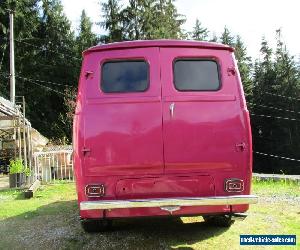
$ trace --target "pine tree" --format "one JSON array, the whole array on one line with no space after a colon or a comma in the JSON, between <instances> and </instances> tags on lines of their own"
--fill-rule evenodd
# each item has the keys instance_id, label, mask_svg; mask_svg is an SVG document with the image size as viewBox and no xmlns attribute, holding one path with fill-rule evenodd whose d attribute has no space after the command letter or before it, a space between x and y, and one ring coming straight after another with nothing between
<instances>
[{"instance_id":1,"label":"pine tree","mask_svg":"<svg viewBox=\"0 0 300 250\"><path fill-rule=\"evenodd\" d=\"M293 58L288 53L281 39L280 29L277 33L277 46L274 54L264 37L261 44L261 60L256 61L254 69L254 77L253 102L251 110L254 115L252 118L253 136L255 151L271 154L287 156L293 158L300 158L299 154L300 148L298 142L300 138L298 124L288 118L295 118L297 115L296 111L300 109L300 103L297 99L300 93L299 77L296 63ZM288 161L256 156L254 159L256 171L272 172L295 173L295 164ZM289 119L280 119L277 117L284 117ZM263 117L255 116L256 115L264 115Z\"/></svg>"},{"instance_id":2,"label":"pine tree","mask_svg":"<svg viewBox=\"0 0 300 250\"><path fill-rule=\"evenodd\" d=\"M299 88L300 86L298 84L299 82L297 64L295 61L293 56L290 56L284 44L281 39L281 31L280 29L276 31L277 39L276 37L277 43L277 45L275 57L275 63L274 65L277 76L276 79L277 83L276 86L276 90L280 92L280 93L287 94L290 96L294 96L296 99L299 95Z\"/></svg>"},{"instance_id":3,"label":"pine tree","mask_svg":"<svg viewBox=\"0 0 300 250\"><path fill-rule=\"evenodd\" d=\"M266 40L264 36L262 39L260 51L263 58L262 64L263 68L267 69L271 67L272 65L272 61L271 63L272 57L272 50L269 46L267 41Z\"/></svg>"},{"instance_id":4,"label":"pine tree","mask_svg":"<svg viewBox=\"0 0 300 250\"><path fill-rule=\"evenodd\" d=\"M104 42L113 42L122 41L124 37L123 32L121 25L122 21L121 16L121 11L120 0L107 0L109 1L101 3L103 16L104 20L99 24L108 32L108 35L103 37Z\"/></svg>"},{"instance_id":5,"label":"pine tree","mask_svg":"<svg viewBox=\"0 0 300 250\"><path fill-rule=\"evenodd\" d=\"M77 85L77 77L80 66L80 59L76 57L76 50L74 33L71 29L71 24L63 12L63 7L60 0L42 0L40 10L40 23L37 35L39 46L43 51L35 56L39 69L32 78L43 80L43 87L38 88L34 91L35 101L44 104L35 108L34 112L31 112L31 116L37 126L44 135L50 138L56 138L71 137L71 132L65 122L65 108L63 95L64 87L51 84L51 82L63 83L66 85ZM52 124L52 128L50 131L47 127L48 124ZM29 103L29 108L34 108L34 104L32 107Z\"/></svg>"},{"instance_id":6,"label":"pine tree","mask_svg":"<svg viewBox=\"0 0 300 250\"><path fill-rule=\"evenodd\" d=\"M139 39L146 39L148 40L155 39L155 31L157 27L156 21L157 22L156 18L157 16L155 10L155 1L151 0L140 0L142 5L142 10L144 10L140 13L141 15L141 38Z\"/></svg>"},{"instance_id":7,"label":"pine tree","mask_svg":"<svg viewBox=\"0 0 300 250\"><path fill-rule=\"evenodd\" d=\"M81 58L83 51L92 46L95 46L98 40L96 35L92 31L92 23L89 17L86 14L84 9L81 15L78 35L76 38L76 46L77 58ZM68 86L64 91L65 96L64 97L64 106L65 114L60 116L60 120L62 120L66 129L70 132L72 129L73 114L74 114L76 101L77 85L73 86ZM67 134L68 140L70 135L68 132ZM76 76L78 75L79 71L78 69Z\"/></svg>"},{"instance_id":8,"label":"pine tree","mask_svg":"<svg viewBox=\"0 0 300 250\"><path fill-rule=\"evenodd\" d=\"M145 1L137 0L129 0L129 5L124 9L120 12L120 17L122 21L122 29L124 32L124 39L127 40L136 40L143 39L142 28L143 17L145 10L143 5Z\"/></svg>"},{"instance_id":9,"label":"pine tree","mask_svg":"<svg viewBox=\"0 0 300 250\"><path fill-rule=\"evenodd\" d=\"M22 68L23 71L31 70L31 65L28 59L34 56L35 50L32 46L29 46L24 43L30 38L36 35L39 23L38 12L39 7L37 0L20 0L18 1L4 0L0 2L0 70L0 95L9 98L9 80L6 78L9 71L9 14L8 9L14 10L14 25L15 47L15 57L16 73ZM16 86L16 95L22 95L26 89L22 81L20 81Z\"/></svg>"},{"instance_id":10,"label":"pine tree","mask_svg":"<svg viewBox=\"0 0 300 250\"><path fill-rule=\"evenodd\" d=\"M76 86L80 65L80 59L76 58L75 42L74 33L72 32L70 23L63 12L63 8L59 0L16 0L14 20L15 42L16 89L16 96L25 96L26 104L26 117L31 121L32 125L48 138L57 138L70 137L71 133L70 126L66 124L64 119L65 109L63 94L65 86L55 85L53 83L61 83ZM1 39L5 35L4 43L8 45L7 33L2 33L8 30L8 12L5 10L9 8L10 0L3 0L0 5L0 21L2 28L0 32ZM1 73L7 73L9 69L8 47L2 61ZM0 79L0 87L1 95L8 93L8 79Z\"/></svg>"},{"instance_id":11,"label":"pine tree","mask_svg":"<svg viewBox=\"0 0 300 250\"><path fill-rule=\"evenodd\" d=\"M82 51L92 46L96 45L97 41L97 36L92 31L92 23L89 17L86 15L85 10L83 10L81 15L79 29L79 33L76 39L76 46L77 44L79 56L81 56Z\"/></svg>"},{"instance_id":12,"label":"pine tree","mask_svg":"<svg viewBox=\"0 0 300 250\"><path fill-rule=\"evenodd\" d=\"M252 81L250 76L251 70L251 58L247 56L247 51L245 46L240 36L236 36L235 47L235 57L236 57L239 70L244 89L245 94L247 99L251 99L252 91Z\"/></svg>"},{"instance_id":13,"label":"pine tree","mask_svg":"<svg viewBox=\"0 0 300 250\"><path fill-rule=\"evenodd\" d=\"M252 102L249 103L250 113L252 114L251 118L252 130L254 145L254 151L266 153L274 153L273 146L275 142L272 138L273 124L274 120L264 118L256 115L272 115L272 110L265 109L258 105L272 106L272 97L266 94L270 89L272 83L275 78L275 74L272 63L271 59L272 55L272 51L267 42L263 37L261 44L260 53L260 60L256 60L254 68L254 72L253 81L254 81L253 96ZM269 162L273 160L268 158L263 158L258 155L254 155L254 170L260 172L270 172L273 166L269 166Z\"/></svg>"},{"instance_id":14,"label":"pine tree","mask_svg":"<svg viewBox=\"0 0 300 250\"><path fill-rule=\"evenodd\" d=\"M178 14L177 10L174 4L174 0L129 0L129 4L122 10L118 9L119 13L118 18L120 26L119 29L122 30L122 39L125 40L158 39L163 38L180 38L184 35L180 26L185 22L185 18L182 15ZM107 16L107 8L103 8L104 16Z\"/></svg>"},{"instance_id":15,"label":"pine tree","mask_svg":"<svg viewBox=\"0 0 300 250\"><path fill-rule=\"evenodd\" d=\"M196 40L205 41L206 41L209 32L208 32L207 28L202 27L201 22L200 23L199 19L196 19L195 25L193 29L193 31L191 35L192 39Z\"/></svg>"},{"instance_id":16,"label":"pine tree","mask_svg":"<svg viewBox=\"0 0 300 250\"><path fill-rule=\"evenodd\" d=\"M276 31L276 38L277 44L275 56L274 69L276 73L276 78L275 80L273 93L279 95L287 96L290 98L281 98L279 103L277 100L277 106L283 109L288 110L292 110L296 111L300 110L300 103L298 99L300 95L300 81L298 73L297 65L295 61L293 56L290 56L287 50L285 45L282 41L281 36L281 31L280 29ZM300 147L299 145L300 135L298 127L298 123L290 121L281 121L276 121L277 128L274 133L280 143L278 143L276 151L277 149L280 153L291 156L293 158L299 158ZM292 114L289 114L289 117L296 117Z\"/></svg>"},{"instance_id":17,"label":"pine tree","mask_svg":"<svg viewBox=\"0 0 300 250\"><path fill-rule=\"evenodd\" d=\"M225 25L224 30L220 38L221 42L222 43L226 45L228 45L232 47L234 46L234 38L231 34L228 28Z\"/></svg>"},{"instance_id":18,"label":"pine tree","mask_svg":"<svg viewBox=\"0 0 300 250\"><path fill-rule=\"evenodd\" d=\"M184 16L178 13L176 6L174 4L175 0L168 0L166 1L165 10L165 19L162 25L164 25L166 29L166 33L165 33L163 38L170 38L177 39L182 37L182 32L181 27L185 22L186 20ZM160 0L160 3L164 1Z\"/></svg>"}]
</instances>

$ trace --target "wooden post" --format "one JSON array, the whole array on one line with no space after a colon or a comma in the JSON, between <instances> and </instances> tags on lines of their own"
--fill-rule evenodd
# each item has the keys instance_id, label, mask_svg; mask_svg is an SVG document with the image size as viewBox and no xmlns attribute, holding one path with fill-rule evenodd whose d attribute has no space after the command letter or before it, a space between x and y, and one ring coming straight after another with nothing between
<instances>
[{"instance_id":1,"label":"wooden post","mask_svg":"<svg viewBox=\"0 0 300 250\"><path fill-rule=\"evenodd\" d=\"M55 161L54 159L55 155L53 152L51 159L52 159L53 173L53 175L54 183L56 178L55 175L56 171L55 164L56 166Z\"/></svg>"},{"instance_id":2,"label":"wooden post","mask_svg":"<svg viewBox=\"0 0 300 250\"><path fill-rule=\"evenodd\" d=\"M49 181L48 180L48 174L46 164L47 166L46 162L47 164L47 156L48 155L44 154L45 158L44 156L45 159L44 164L46 165L42 166L44 168L45 174L45 182Z\"/></svg>"},{"instance_id":3,"label":"wooden post","mask_svg":"<svg viewBox=\"0 0 300 250\"><path fill-rule=\"evenodd\" d=\"M23 160L22 159L22 147L21 132L21 126L20 117L18 117L18 129L17 127L18 135L18 147L19 153L18 151L19 157L19 159Z\"/></svg>"},{"instance_id":4,"label":"wooden post","mask_svg":"<svg viewBox=\"0 0 300 250\"><path fill-rule=\"evenodd\" d=\"M31 174L33 173L32 161L32 157L31 144L30 135L31 131L30 130L30 126L28 125L26 126L27 134L27 139L26 137L27 141L28 150L27 153L28 163Z\"/></svg>"},{"instance_id":5,"label":"wooden post","mask_svg":"<svg viewBox=\"0 0 300 250\"><path fill-rule=\"evenodd\" d=\"M68 172L69 182L71 179L70 172L71 172L69 164L69 162L68 162L67 163L68 168ZM69 153L65 153L67 154L67 162L68 160L69 158Z\"/></svg>"},{"instance_id":6,"label":"wooden post","mask_svg":"<svg viewBox=\"0 0 300 250\"><path fill-rule=\"evenodd\" d=\"M9 10L9 18L10 30L9 34L10 50L10 100L13 104L15 107L15 65L14 46L14 10Z\"/></svg>"},{"instance_id":7,"label":"wooden post","mask_svg":"<svg viewBox=\"0 0 300 250\"><path fill-rule=\"evenodd\" d=\"M24 96L22 96L22 100L23 112L23 124L22 129L23 127L23 146L24 160L24 164L27 168L27 151L26 134L26 130L25 123L26 125L25 114L25 100Z\"/></svg>"},{"instance_id":8,"label":"wooden post","mask_svg":"<svg viewBox=\"0 0 300 250\"><path fill-rule=\"evenodd\" d=\"M73 179L71 180L75 181L74 167L73 156L73 152L72 150L71 157L71 163L72 173L72 177Z\"/></svg>"},{"instance_id":9,"label":"wooden post","mask_svg":"<svg viewBox=\"0 0 300 250\"><path fill-rule=\"evenodd\" d=\"M59 158L57 153L55 154L56 158L56 172L58 176L59 168ZM60 179L58 177L57 175L57 179Z\"/></svg>"},{"instance_id":10,"label":"wooden post","mask_svg":"<svg viewBox=\"0 0 300 250\"><path fill-rule=\"evenodd\" d=\"M35 154L34 159L34 172L35 180L39 179L38 178L37 162L37 157Z\"/></svg>"},{"instance_id":11,"label":"wooden post","mask_svg":"<svg viewBox=\"0 0 300 250\"><path fill-rule=\"evenodd\" d=\"M64 157L64 170L65 174L64 176L66 179L67 174L66 169L66 152L63 153Z\"/></svg>"},{"instance_id":12,"label":"wooden post","mask_svg":"<svg viewBox=\"0 0 300 250\"><path fill-rule=\"evenodd\" d=\"M45 157L42 153L40 156L42 163L43 164L38 164L42 166L40 166L41 170L41 180L43 183L44 179L44 173L43 162L45 161Z\"/></svg>"},{"instance_id":13,"label":"wooden post","mask_svg":"<svg viewBox=\"0 0 300 250\"><path fill-rule=\"evenodd\" d=\"M17 156L17 135L16 124L16 120L13 120L13 128L14 132L13 136L14 142L14 157L16 160Z\"/></svg>"},{"instance_id":14,"label":"wooden post","mask_svg":"<svg viewBox=\"0 0 300 250\"><path fill-rule=\"evenodd\" d=\"M48 167L50 178L49 179L51 180L49 180L51 183L52 179L51 164L51 153L49 153L48 162L48 164L49 162Z\"/></svg>"},{"instance_id":15,"label":"wooden post","mask_svg":"<svg viewBox=\"0 0 300 250\"><path fill-rule=\"evenodd\" d=\"M61 154L60 152L59 154L60 168L61 177L60 175L61 179L63 179L62 176L63 176L62 171L62 161L61 157L62 159Z\"/></svg>"},{"instance_id":16,"label":"wooden post","mask_svg":"<svg viewBox=\"0 0 300 250\"><path fill-rule=\"evenodd\" d=\"M36 159L37 159L38 176L40 176L40 170L42 172L42 170L40 169L39 158L40 155L37 155ZM42 180L42 175L41 176L40 178ZM41 173L42 174L42 173Z\"/></svg>"}]
</instances>

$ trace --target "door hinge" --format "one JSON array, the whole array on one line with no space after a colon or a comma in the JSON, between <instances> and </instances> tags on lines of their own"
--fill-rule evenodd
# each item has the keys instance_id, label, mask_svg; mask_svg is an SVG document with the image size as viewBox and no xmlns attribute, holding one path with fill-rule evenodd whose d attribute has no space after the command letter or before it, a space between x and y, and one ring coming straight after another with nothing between
<instances>
[{"instance_id":1,"label":"door hinge","mask_svg":"<svg viewBox=\"0 0 300 250\"><path fill-rule=\"evenodd\" d=\"M91 150L88 148L84 148L83 147L82 152L84 156L88 153L90 153Z\"/></svg>"},{"instance_id":2,"label":"door hinge","mask_svg":"<svg viewBox=\"0 0 300 250\"><path fill-rule=\"evenodd\" d=\"M94 72L92 71L85 71L85 78L87 79L92 75L93 75Z\"/></svg>"},{"instance_id":3,"label":"door hinge","mask_svg":"<svg viewBox=\"0 0 300 250\"><path fill-rule=\"evenodd\" d=\"M229 67L227 70L228 77L229 76L237 74L236 73L236 69L233 67Z\"/></svg>"},{"instance_id":4,"label":"door hinge","mask_svg":"<svg viewBox=\"0 0 300 250\"><path fill-rule=\"evenodd\" d=\"M239 152L243 152L246 148L246 144L243 142L241 143L236 144L236 150Z\"/></svg>"}]
</instances>

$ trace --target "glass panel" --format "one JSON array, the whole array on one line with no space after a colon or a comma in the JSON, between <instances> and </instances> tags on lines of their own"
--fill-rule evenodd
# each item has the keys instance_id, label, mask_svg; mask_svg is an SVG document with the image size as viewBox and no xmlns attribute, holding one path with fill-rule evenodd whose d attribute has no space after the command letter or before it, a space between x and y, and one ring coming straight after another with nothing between
<instances>
[{"instance_id":1,"label":"glass panel","mask_svg":"<svg viewBox=\"0 0 300 250\"><path fill-rule=\"evenodd\" d=\"M218 70L218 66L215 61L207 60L196 60L190 59L192 60L186 59L188 60L176 60L174 67L174 83L177 90L182 91L200 91L217 90L220 88L220 84Z\"/></svg>"},{"instance_id":2,"label":"glass panel","mask_svg":"<svg viewBox=\"0 0 300 250\"><path fill-rule=\"evenodd\" d=\"M102 69L102 77L101 88L103 92L108 93L113 93L117 92L121 93L126 92L141 92L145 91L148 87L149 83L148 75L149 68L148 64L144 61L115 61L111 62L107 62L103 64Z\"/></svg>"}]
</instances>

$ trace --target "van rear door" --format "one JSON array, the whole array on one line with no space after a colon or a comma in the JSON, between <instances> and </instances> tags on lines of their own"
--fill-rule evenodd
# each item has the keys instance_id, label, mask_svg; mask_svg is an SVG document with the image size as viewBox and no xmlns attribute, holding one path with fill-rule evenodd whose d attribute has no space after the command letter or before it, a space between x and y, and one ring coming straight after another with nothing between
<instances>
[{"instance_id":1,"label":"van rear door","mask_svg":"<svg viewBox=\"0 0 300 250\"><path fill-rule=\"evenodd\" d=\"M234 67L233 59L230 51L222 50L187 48L161 48L162 68L162 80L163 117L165 173L217 172L224 170L243 170L242 165L247 164L245 148L247 144L245 125L241 104L237 76L227 69Z\"/></svg>"},{"instance_id":2,"label":"van rear door","mask_svg":"<svg viewBox=\"0 0 300 250\"><path fill-rule=\"evenodd\" d=\"M84 68L87 78L85 82L86 102L84 109L84 146L83 150L84 160L84 172L85 176L118 175L159 174L163 172L162 114L159 57L159 48L152 48L110 50L91 53L86 55Z\"/></svg>"}]
</instances>

